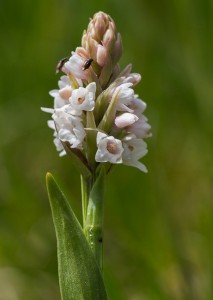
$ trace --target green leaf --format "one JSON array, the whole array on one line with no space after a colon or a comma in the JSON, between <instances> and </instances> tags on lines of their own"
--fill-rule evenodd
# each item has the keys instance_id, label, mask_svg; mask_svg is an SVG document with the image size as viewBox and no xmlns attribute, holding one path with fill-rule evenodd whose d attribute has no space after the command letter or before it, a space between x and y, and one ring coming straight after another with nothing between
<instances>
[{"instance_id":1,"label":"green leaf","mask_svg":"<svg viewBox=\"0 0 213 300\"><path fill-rule=\"evenodd\" d=\"M91 249L85 237L80 224L74 214L67 200L59 188L51 174L47 172L47 186L52 213L57 239L58 263L59 281L62 299L63 300L107 300L107 297L102 276Z\"/></svg>"}]
</instances>

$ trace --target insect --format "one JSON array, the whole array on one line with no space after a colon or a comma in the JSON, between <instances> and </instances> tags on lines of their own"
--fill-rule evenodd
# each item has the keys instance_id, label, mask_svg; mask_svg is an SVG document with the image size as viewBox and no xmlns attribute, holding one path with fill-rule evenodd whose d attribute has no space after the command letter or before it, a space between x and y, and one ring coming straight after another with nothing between
<instances>
[{"instance_id":1,"label":"insect","mask_svg":"<svg viewBox=\"0 0 213 300\"><path fill-rule=\"evenodd\" d=\"M84 71L89 68L91 64L93 61L93 60L94 59L90 58L88 59L84 62L84 63L82 67L82 71Z\"/></svg>"},{"instance_id":2,"label":"insect","mask_svg":"<svg viewBox=\"0 0 213 300\"><path fill-rule=\"evenodd\" d=\"M56 66L56 72L57 74L60 70L61 72L61 70L64 65L68 60L68 57L64 57L66 58L62 58L58 63Z\"/></svg>"}]
</instances>

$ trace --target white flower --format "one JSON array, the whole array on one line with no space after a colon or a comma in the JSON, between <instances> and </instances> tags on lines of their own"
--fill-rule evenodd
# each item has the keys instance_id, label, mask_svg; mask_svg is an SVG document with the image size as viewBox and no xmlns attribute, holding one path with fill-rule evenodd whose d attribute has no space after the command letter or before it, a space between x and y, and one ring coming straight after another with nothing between
<instances>
[{"instance_id":1,"label":"white flower","mask_svg":"<svg viewBox=\"0 0 213 300\"><path fill-rule=\"evenodd\" d=\"M53 114L54 113L54 109L52 108L41 107L41 110L44 112Z\"/></svg>"},{"instance_id":2,"label":"white flower","mask_svg":"<svg viewBox=\"0 0 213 300\"><path fill-rule=\"evenodd\" d=\"M120 115L115 118L115 125L119 128L123 128L133 124L134 123L139 119L137 116L131 113L124 113Z\"/></svg>"},{"instance_id":3,"label":"white flower","mask_svg":"<svg viewBox=\"0 0 213 300\"><path fill-rule=\"evenodd\" d=\"M70 73L75 77L79 79L86 79L87 71L88 70L83 71L83 69L84 61L82 57L75 52L72 52L72 56L70 57L68 62L66 62L64 66L65 66L66 70Z\"/></svg>"},{"instance_id":4,"label":"white flower","mask_svg":"<svg viewBox=\"0 0 213 300\"><path fill-rule=\"evenodd\" d=\"M72 109L79 111L85 110L86 111L91 111L93 110L95 105L95 100L96 84L94 81L86 86L86 88L81 87L77 89L73 90L72 95L69 100Z\"/></svg>"},{"instance_id":5,"label":"white flower","mask_svg":"<svg viewBox=\"0 0 213 300\"><path fill-rule=\"evenodd\" d=\"M132 85L132 83L123 83L115 89L114 95L117 95L117 110L120 111L126 111L131 113L134 111L127 106L133 101L134 97L134 91L130 88Z\"/></svg>"},{"instance_id":6,"label":"white flower","mask_svg":"<svg viewBox=\"0 0 213 300\"><path fill-rule=\"evenodd\" d=\"M66 151L65 151L61 142L56 136L53 141L56 147L56 150L60 152L59 155L61 157L66 155Z\"/></svg>"},{"instance_id":7,"label":"white flower","mask_svg":"<svg viewBox=\"0 0 213 300\"><path fill-rule=\"evenodd\" d=\"M56 147L57 151L61 151L60 152L59 156L63 156L66 155L66 151L65 151L61 142L57 137L57 134L54 121L53 120L49 120L47 123L49 128L53 129L54 131L54 132L53 136L55 137L53 141Z\"/></svg>"},{"instance_id":8,"label":"white flower","mask_svg":"<svg viewBox=\"0 0 213 300\"><path fill-rule=\"evenodd\" d=\"M137 121L133 124L125 128L126 132L136 134L134 135L138 138L147 138L152 136L151 132L150 134L151 127L147 122L147 118L143 115L141 115L141 116L138 121Z\"/></svg>"},{"instance_id":9,"label":"white flower","mask_svg":"<svg viewBox=\"0 0 213 300\"><path fill-rule=\"evenodd\" d=\"M54 98L54 108L59 108L67 104L68 104L73 88L72 89L71 84L68 76L61 76L60 80L58 81L59 91L58 89L52 90L48 93Z\"/></svg>"},{"instance_id":10,"label":"white flower","mask_svg":"<svg viewBox=\"0 0 213 300\"><path fill-rule=\"evenodd\" d=\"M106 134L99 132L98 131L97 138L97 143L98 149L95 156L95 160L98 162L110 162L115 164L120 163L122 163L122 154L124 150L122 146L122 142L120 140L116 139L112 136L107 136Z\"/></svg>"},{"instance_id":11,"label":"white flower","mask_svg":"<svg viewBox=\"0 0 213 300\"><path fill-rule=\"evenodd\" d=\"M138 95L134 95L134 98L128 107L134 111L134 114L138 116L139 118L141 115L145 110L147 105L146 104L144 101L138 98Z\"/></svg>"},{"instance_id":12,"label":"white flower","mask_svg":"<svg viewBox=\"0 0 213 300\"><path fill-rule=\"evenodd\" d=\"M138 139L133 135L127 135L123 140L123 145L124 151L122 155L123 163L123 164L136 167L137 168L144 172L147 172L147 170L144 164L140 163L138 160L144 156L145 156L148 151L147 149L147 145L142 139Z\"/></svg>"},{"instance_id":13,"label":"white flower","mask_svg":"<svg viewBox=\"0 0 213 300\"><path fill-rule=\"evenodd\" d=\"M80 117L76 116L74 116L66 112L67 105L62 108L60 109L55 109L55 111L52 117L55 123L57 133L57 137L62 141L64 142L68 142L71 146L71 148L80 148L82 147L82 143L84 139L85 135L85 131L83 125L82 125Z\"/></svg>"}]
</instances>

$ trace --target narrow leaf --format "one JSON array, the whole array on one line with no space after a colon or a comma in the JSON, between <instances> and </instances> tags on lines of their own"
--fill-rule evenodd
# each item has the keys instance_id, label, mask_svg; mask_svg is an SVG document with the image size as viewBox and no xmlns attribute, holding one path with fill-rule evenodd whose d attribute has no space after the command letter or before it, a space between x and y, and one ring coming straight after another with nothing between
<instances>
[{"instance_id":1,"label":"narrow leaf","mask_svg":"<svg viewBox=\"0 0 213 300\"><path fill-rule=\"evenodd\" d=\"M49 197L56 234L57 240L58 264L59 280L62 300L107 300L107 297L102 276L91 249L85 237L80 224L74 214L67 200L59 188L51 174L49 172L46 178Z\"/></svg>"}]
</instances>

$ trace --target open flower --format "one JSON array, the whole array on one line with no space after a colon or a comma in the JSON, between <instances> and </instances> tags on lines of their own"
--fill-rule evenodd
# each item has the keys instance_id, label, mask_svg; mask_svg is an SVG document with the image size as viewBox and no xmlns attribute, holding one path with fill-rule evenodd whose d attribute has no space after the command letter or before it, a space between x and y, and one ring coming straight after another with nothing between
<instances>
[{"instance_id":1,"label":"open flower","mask_svg":"<svg viewBox=\"0 0 213 300\"><path fill-rule=\"evenodd\" d=\"M148 151L147 149L147 145L142 139L138 139L133 135L128 135L122 140L123 144L124 151L122 155L123 163L123 164L135 167L139 169L144 172L147 172L145 165L138 161L138 160L144 156L145 156Z\"/></svg>"},{"instance_id":2,"label":"open flower","mask_svg":"<svg viewBox=\"0 0 213 300\"><path fill-rule=\"evenodd\" d=\"M52 90L48 93L54 98L54 108L59 108L69 103L69 99L71 95L72 91L72 88L70 82L69 77L64 75L63 77L62 75L58 83L59 87L59 91L58 89Z\"/></svg>"},{"instance_id":3,"label":"open flower","mask_svg":"<svg viewBox=\"0 0 213 300\"><path fill-rule=\"evenodd\" d=\"M72 95L69 100L70 104L71 104L71 108L78 111L83 111L81 110L87 111L91 111L94 109L95 103L95 99L96 85L94 81L86 86L86 88L81 87L77 89L73 90Z\"/></svg>"},{"instance_id":4,"label":"open flower","mask_svg":"<svg viewBox=\"0 0 213 300\"><path fill-rule=\"evenodd\" d=\"M130 105L134 98L134 92L132 88L129 87L132 87L132 83L124 83L120 85L115 89L115 96L117 93L117 110L119 111L123 111L132 112L134 111L127 106Z\"/></svg>"},{"instance_id":5,"label":"open flower","mask_svg":"<svg viewBox=\"0 0 213 300\"><path fill-rule=\"evenodd\" d=\"M134 135L138 138L147 138L152 136L151 131L150 133L151 127L147 122L147 118L143 115L141 115L141 117L133 124L125 128L126 132L136 134Z\"/></svg>"},{"instance_id":6,"label":"open flower","mask_svg":"<svg viewBox=\"0 0 213 300\"><path fill-rule=\"evenodd\" d=\"M138 116L139 118L141 115L145 110L147 105L146 104L144 101L138 98L138 95L134 95L134 99L133 99L128 107L134 111L134 114Z\"/></svg>"},{"instance_id":7,"label":"open flower","mask_svg":"<svg viewBox=\"0 0 213 300\"><path fill-rule=\"evenodd\" d=\"M66 153L62 144L60 140L58 139L56 129L55 124L53 120L49 120L47 123L49 128L53 129L54 131L54 135L53 133L54 139L53 141L56 147L56 150L60 152L59 156L63 156L67 154Z\"/></svg>"},{"instance_id":8,"label":"open flower","mask_svg":"<svg viewBox=\"0 0 213 300\"><path fill-rule=\"evenodd\" d=\"M82 147L82 143L84 139L85 135L85 131L81 121L80 117L76 116L74 116L66 112L66 107L64 107L60 109L56 109L53 115L52 116L53 120L54 120L57 133L57 137L63 142L67 142L70 144L71 148L80 148Z\"/></svg>"},{"instance_id":9,"label":"open flower","mask_svg":"<svg viewBox=\"0 0 213 300\"><path fill-rule=\"evenodd\" d=\"M98 162L110 162L114 164L122 163L122 154L124 150L122 146L122 142L120 140L116 139L112 136L107 136L106 134L99 132L98 132L96 141L97 141L98 150L97 151L95 156L95 160Z\"/></svg>"}]
</instances>

